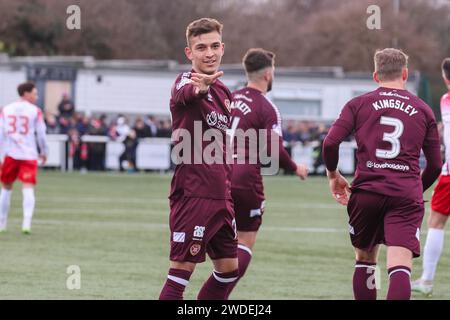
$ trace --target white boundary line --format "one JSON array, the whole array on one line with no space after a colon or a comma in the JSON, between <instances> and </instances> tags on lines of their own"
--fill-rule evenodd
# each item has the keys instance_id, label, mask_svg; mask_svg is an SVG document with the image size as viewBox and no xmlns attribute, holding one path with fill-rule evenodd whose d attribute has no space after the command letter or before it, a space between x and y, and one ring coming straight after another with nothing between
<instances>
[{"instance_id":1,"label":"white boundary line","mask_svg":"<svg viewBox=\"0 0 450 320\"><path fill-rule=\"evenodd\" d=\"M119 221L103 221L67 220L39 219L37 218L33 220L33 224L42 225L61 225L86 227L93 226L91 227L110 226L120 226L122 229L138 227L140 229L158 230L169 231L169 225L162 223L129 222ZM266 226L261 226L261 232L267 231L272 232L281 232L304 233L335 233L348 234L348 230L343 228L329 228L307 227L288 227ZM22 219L13 218L8 220L14 223L22 222ZM422 236L428 233L425 230L421 232ZM450 229L444 233L450 236Z\"/></svg>"}]
</instances>

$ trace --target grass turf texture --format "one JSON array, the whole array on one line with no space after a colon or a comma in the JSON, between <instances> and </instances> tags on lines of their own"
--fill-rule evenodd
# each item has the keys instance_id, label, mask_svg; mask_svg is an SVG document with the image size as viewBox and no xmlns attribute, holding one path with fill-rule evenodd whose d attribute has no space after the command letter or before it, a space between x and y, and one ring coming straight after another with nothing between
<instances>
[{"instance_id":1,"label":"grass turf texture","mask_svg":"<svg viewBox=\"0 0 450 320\"><path fill-rule=\"evenodd\" d=\"M0 266L0 299L157 299L167 274L169 241L167 196L171 179L170 175L147 174L133 175L110 173L67 174L41 171L36 192L37 200L31 235L24 235L20 232L22 217L20 184L15 184L7 232L0 234L1 261ZM267 202L262 228L259 233L251 265L232 295L231 299L352 299L352 280L354 257L347 232L347 214L344 207L339 206L330 196L326 179L313 177L304 183L292 176L265 177ZM438 269L433 299L448 299L450 290L450 245L446 245ZM208 261L198 266L185 293L185 299L194 299L200 287L212 270L212 264ZM68 278L67 267L77 265L81 270L81 290L67 290L66 283ZM381 285L378 297L384 299L387 288L387 276L385 268L385 248L380 253ZM414 262L413 279L421 275L421 261L421 257ZM431 199L430 189L424 198ZM426 235L422 234L421 238L423 247ZM426 204L426 217L431 208ZM413 299L423 298L414 294Z\"/></svg>"}]
</instances>

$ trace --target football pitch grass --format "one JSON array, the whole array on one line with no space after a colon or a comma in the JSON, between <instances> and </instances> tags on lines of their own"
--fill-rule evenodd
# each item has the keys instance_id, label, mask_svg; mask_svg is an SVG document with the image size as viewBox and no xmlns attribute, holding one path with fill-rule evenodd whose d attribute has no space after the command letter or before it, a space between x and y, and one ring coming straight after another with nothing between
<instances>
[{"instance_id":1,"label":"football pitch grass","mask_svg":"<svg viewBox=\"0 0 450 320\"><path fill-rule=\"evenodd\" d=\"M15 185L7 232L0 235L1 260L0 265L0 299L157 299L167 274L169 245L167 197L171 175L148 174L132 175L113 173L65 173L40 171L37 200L31 236L20 233L22 217L20 184ZM311 177L304 183L295 177L265 177L266 210L255 248L252 262L245 276L236 288L230 299L352 299L352 280L354 256L348 235L347 214L344 207L340 206L330 197L326 178ZM450 295L450 256L449 231L435 282L433 299L448 299ZM203 281L211 274L212 266L208 260L198 266L185 293L185 299L194 299ZM79 266L81 273L81 289L69 290L66 285L69 275L66 270L72 265ZM380 252L381 288L378 293L379 300L385 298L387 287L387 276L385 266L385 248ZM420 275L422 259L414 261L413 279ZM426 236L423 231L421 237L423 247ZM430 200L431 191L427 191L425 199ZM414 294L413 299L422 299L420 295ZM426 217L430 210L427 202Z\"/></svg>"}]
</instances>

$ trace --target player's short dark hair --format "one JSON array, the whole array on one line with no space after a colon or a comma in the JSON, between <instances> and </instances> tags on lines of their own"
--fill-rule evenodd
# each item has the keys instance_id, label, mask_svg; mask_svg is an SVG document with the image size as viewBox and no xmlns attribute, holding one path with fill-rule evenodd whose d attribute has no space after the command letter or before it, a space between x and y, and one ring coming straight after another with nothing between
<instances>
[{"instance_id":1,"label":"player's short dark hair","mask_svg":"<svg viewBox=\"0 0 450 320\"><path fill-rule=\"evenodd\" d=\"M374 57L375 71L378 75L379 81L390 81L395 80L401 77L403 68L407 68L408 60L408 56L399 49L391 48L387 48L385 49L376 51Z\"/></svg>"},{"instance_id":2,"label":"player's short dark hair","mask_svg":"<svg viewBox=\"0 0 450 320\"><path fill-rule=\"evenodd\" d=\"M190 41L189 41L191 37L195 37L200 35L205 34L212 32L218 32L221 36L222 34L223 25L217 20L212 18L201 18L190 23L187 27L186 32L186 36L187 46L191 47L190 46Z\"/></svg>"},{"instance_id":3,"label":"player's short dark hair","mask_svg":"<svg viewBox=\"0 0 450 320\"><path fill-rule=\"evenodd\" d=\"M447 80L450 81L450 57L446 58L445 58L442 63L442 69Z\"/></svg>"},{"instance_id":4,"label":"player's short dark hair","mask_svg":"<svg viewBox=\"0 0 450 320\"><path fill-rule=\"evenodd\" d=\"M27 81L27 82L20 84L17 89L19 96L22 97L26 92L31 93L35 87L35 86L34 82L30 81Z\"/></svg>"},{"instance_id":5,"label":"player's short dark hair","mask_svg":"<svg viewBox=\"0 0 450 320\"><path fill-rule=\"evenodd\" d=\"M243 64L245 69L247 73L252 73L269 67L273 67L275 57L274 53L261 48L253 48L248 50L243 59Z\"/></svg>"}]
</instances>

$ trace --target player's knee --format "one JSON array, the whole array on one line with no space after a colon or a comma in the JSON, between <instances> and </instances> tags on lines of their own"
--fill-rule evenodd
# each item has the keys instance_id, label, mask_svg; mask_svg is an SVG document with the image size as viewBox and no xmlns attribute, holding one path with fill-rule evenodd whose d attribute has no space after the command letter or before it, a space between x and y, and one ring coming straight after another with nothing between
<instances>
[{"instance_id":1,"label":"player's knee","mask_svg":"<svg viewBox=\"0 0 450 320\"><path fill-rule=\"evenodd\" d=\"M412 267L412 262L413 254L411 250L407 248L398 246L388 246L387 249L387 267L390 268L398 266L405 266L411 269Z\"/></svg>"},{"instance_id":2,"label":"player's knee","mask_svg":"<svg viewBox=\"0 0 450 320\"><path fill-rule=\"evenodd\" d=\"M214 268L217 272L222 273L226 273L238 270L238 259L236 258L227 258L223 259L213 260Z\"/></svg>"},{"instance_id":3,"label":"player's knee","mask_svg":"<svg viewBox=\"0 0 450 320\"><path fill-rule=\"evenodd\" d=\"M358 262L373 263L377 263L377 253L375 252L371 252L357 249L355 252L356 259Z\"/></svg>"},{"instance_id":4,"label":"player's knee","mask_svg":"<svg viewBox=\"0 0 450 320\"><path fill-rule=\"evenodd\" d=\"M187 271L194 272L196 264L194 263L188 262L170 261L170 268L177 269L185 270Z\"/></svg>"},{"instance_id":5,"label":"player's knee","mask_svg":"<svg viewBox=\"0 0 450 320\"><path fill-rule=\"evenodd\" d=\"M238 243L252 250L254 245L256 241L256 232L238 232Z\"/></svg>"},{"instance_id":6,"label":"player's knee","mask_svg":"<svg viewBox=\"0 0 450 320\"><path fill-rule=\"evenodd\" d=\"M360 256L357 256L356 259L358 262L369 263L375 263L376 265L377 261L375 257Z\"/></svg>"},{"instance_id":7,"label":"player's knee","mask_svg":"<svg viewBox=\"0 0 450 320\"><path fill-rule=\"evenodd\" d=\"M239 239L239 245L241 245L249 249L250 250L252 250L255 243L255 239L247 239L245 240Z\"/></svg>"},{"instance_id":8,"label":"player's knee","mask_svg":"<svg viewBox=\"0 0 450 320\"><path fill-rule=\"evenodd\" d=\"M445 226L448 218L448 216L442 214L435 211L432 211L430 217L428 221L428 226L429 228L438 229L444 229Z\"/></svg>"}]
</instances>

